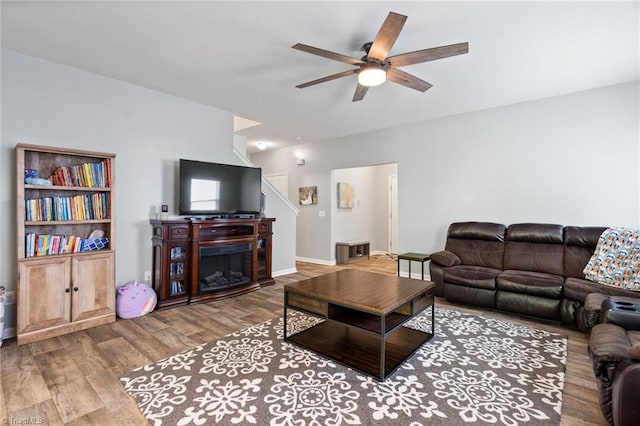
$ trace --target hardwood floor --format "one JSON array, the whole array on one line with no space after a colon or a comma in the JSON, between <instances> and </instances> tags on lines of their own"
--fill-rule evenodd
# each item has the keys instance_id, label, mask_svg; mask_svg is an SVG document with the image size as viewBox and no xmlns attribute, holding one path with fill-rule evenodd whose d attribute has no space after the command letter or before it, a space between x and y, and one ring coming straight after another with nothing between
<instances>
[{"instance_id":1,"label":"hardwood floor","mask_svg":"<svg viewBox=\"0 0 640 426\"><path fill-rule=\"evenodd\" d=\"M0 349L0 424L38 424L61 425L138 425L147 423L135 403L125 392L118 378L130 370L266 320L282 316L282 288L285 284L346 267L396 275L397 262L387 256L350 265L329 267L307 263L297 263L298 273L276 278L276 285L231 299L158 311L138 319L118 321L91 329L18 347L14 339L6 341ZM488 317L501 318L564 334L569 337L566 379L561 425L607 425L600 413L594 376L587 353L587 337L584 333L564 326L535 321L481 309L471 309L458 306L454 308ZM454 306L439 298L436 303L443 306Z\"/></svg>"}]
</instances>

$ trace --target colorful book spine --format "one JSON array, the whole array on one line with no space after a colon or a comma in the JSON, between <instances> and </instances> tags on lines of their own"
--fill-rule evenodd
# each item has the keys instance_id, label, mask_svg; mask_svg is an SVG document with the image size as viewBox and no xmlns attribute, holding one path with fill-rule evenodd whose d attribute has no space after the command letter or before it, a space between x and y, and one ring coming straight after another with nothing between
<instances>
[{"instance_id":1,"label":"colorful book spine","mask_svg":"<svg viewBox=\"0 0 640 426\"><path fill-rule=\"evenodd\" d=\"M111 187L111 167L109 158L101 161L93 163L86 163L70 166L61 166L55 169L51 174L50 179L54 185L59 186L101 187Z\"/></svg>"},{"instance_id":2,"label":"colorful book spine","mask_svg":"<svg viewBox=\"0 0 640 426\"><path fill-rule=\"evenodd\" d=\"M29 222L34 221L60 221L101 220L109 218L109 196L105 193L92 193L71 196L49 197L25 200L25 220Z\"/></svg>"},{"instance_id":3,"label":"colorful book spine","mask_svg":"<svg viewBox=\"0 0 640 426\"><path fill-rule=\"evenodd\" d=\"M103 237L96 240L84 239L82 237L69 235L58 235L29 233L25 235L25 257L44 256L62 254L78 253L84 251L88 251L104 249L108 249L109 243L108 238Z\"/></svg>"}]
</instances>

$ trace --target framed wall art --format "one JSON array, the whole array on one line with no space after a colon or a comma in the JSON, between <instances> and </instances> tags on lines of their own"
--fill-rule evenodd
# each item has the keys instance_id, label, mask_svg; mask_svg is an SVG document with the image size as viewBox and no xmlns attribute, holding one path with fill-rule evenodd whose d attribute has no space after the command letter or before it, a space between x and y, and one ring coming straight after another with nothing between
<instances>
[{"instance_id":1,"label":"framed wall art","mask_svg":"<svg viewBox=\"0 0 640 426\"><path fill-rule=\"evenodd\" d=\"M317 186L308 186L306 187L299 187L299 205L313 205L317 204Z\"/></svg>"},{"instance_id":2,"label":"framed wall art","mask_svg":"<svg viewBox=\"0 0 640 426\"><path fill-rule=\"evenodd\" d=\"M354 207L354 202L355 198L354 187L351 183L341 182L338 185L338 208L351 209Z\"/></svg>"}]
</instances>

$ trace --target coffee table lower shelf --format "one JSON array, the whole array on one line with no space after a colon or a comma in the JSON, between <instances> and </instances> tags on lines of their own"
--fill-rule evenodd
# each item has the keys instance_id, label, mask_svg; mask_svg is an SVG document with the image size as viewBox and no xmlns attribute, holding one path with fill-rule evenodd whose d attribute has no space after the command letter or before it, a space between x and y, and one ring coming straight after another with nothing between
<instances>
[{"instance_id":1,"label":"coffee table lower shelf","mask_svg":"<svg viewBox=\"0 0 640 426\"><path fill-rule=\"evenodd\" d=\"M385 379L390 375L423 344L431 339L433 334L401 326L384 336L338 322L330 320L326 320L318 324L293 335L288 336L286 340L333 359L338 362L381 380ZM385 342L385 353L381 355L382 338ZM381 358L384 362L384 374L381 374Z\"/></svg>"}]
</instances>

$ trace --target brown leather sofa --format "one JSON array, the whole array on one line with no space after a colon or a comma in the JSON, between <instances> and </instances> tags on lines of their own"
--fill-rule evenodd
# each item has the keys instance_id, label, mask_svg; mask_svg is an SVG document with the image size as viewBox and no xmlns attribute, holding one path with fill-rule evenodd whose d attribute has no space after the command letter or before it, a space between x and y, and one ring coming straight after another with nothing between
<instances>
[{"instance_id":1,"label":"brown leather sofa","mask_svg":"<svg viewBox=\"0 0 640 426\"><path fill-rule=\"evenodd\" d=\"M601 293L603 297L612 296L639 297L638 293L602 285L585 279L583 270L594 251L599 237L607 227L584 227L534 223L524 223L508 225L486 222L456 222L449 226L444 250L431 254L430 270L431 278L436 284L436 295L456 303L485 307L575 325L587 333L597 321L600 305L585 306L587 296L592 293Z\"/></svg>"},{"instance_id":2,"label":"brown leather sofa","mask_svg":"<svg viewBox=\"0 0 640 426\"><path fill-rule=\"evenodd\" d=\"M526 223L507 226L501 224L484 222L458 222L449 225L445 250L431 254L430 266L431 280L436 283L436 295L456 303L479 306L576 325L581 331L590 332L589 352L597 381L601 410L605 419L614 426L627 426L640 424L640 406L637 395L640 390L640 294L595 283L586 279L582 271L589 260L605 227L584 227ZM615 300L637 304L637 315L628 316L624 311L612 312L609 307Z\"/></svg>"}]
</instances>

